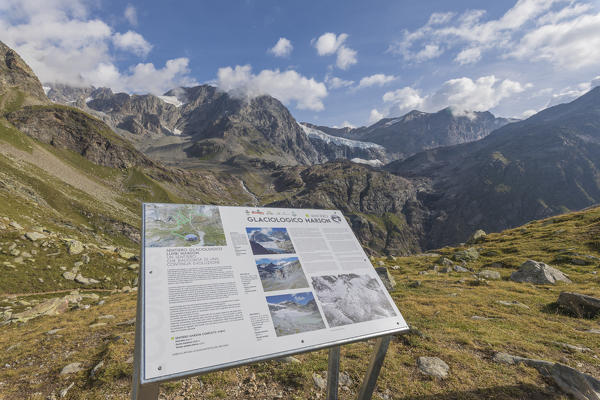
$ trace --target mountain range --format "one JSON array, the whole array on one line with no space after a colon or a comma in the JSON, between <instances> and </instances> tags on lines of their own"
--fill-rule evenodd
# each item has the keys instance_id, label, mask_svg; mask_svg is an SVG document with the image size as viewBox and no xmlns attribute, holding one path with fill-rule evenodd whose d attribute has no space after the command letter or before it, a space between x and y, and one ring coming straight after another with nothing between
<instances>
[{"instance_id":1,"label":"mountain range","mask_svg":"<svg viewBox=\"0 0 600 400\"><path fill-rule=\"evenodd\" d=\"M151 201L262 205L313 208L336 208L343 211L367 251L405 254L464 241L477 229L497 231L535 219L589 206L600 202L600 88L596 88L571 103L554 106L522 121L496 117L488 112L458 113L448 108L433 114L413 111L401 117L384 119L368 127L338 129L297 122L282 103L267 95L249 99L234 96L209 85L172 89L161 96L115 93L107 88L77 88L56 84L43 86L28 66L14 51L0 43L0 160L2 167L0 190L8 205L23 213L86 232L105 233L127 241L139 240L139 201Z\"/></svg>"}]
</instances>

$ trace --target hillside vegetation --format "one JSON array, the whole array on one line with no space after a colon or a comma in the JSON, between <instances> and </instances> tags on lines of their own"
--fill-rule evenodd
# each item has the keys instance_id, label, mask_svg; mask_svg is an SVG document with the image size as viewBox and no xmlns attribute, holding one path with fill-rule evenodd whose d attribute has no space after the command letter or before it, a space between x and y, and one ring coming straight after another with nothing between
<instances>
[{"instance_id":1,"label":"hillside vegetation","mask_svg":"<svg viewBox=\"0 0 600 400\"><path fill-rule=\"evenodd\" d=\"M474 259L455 263L471 270L467 272L436 272L431 265L462 258L469 247L446 247L435 252L406 257L372 259L375 264L384 264L398 283L392 295L412 329L412 333L393 339L378 385L375 399L568 399L566 395L535 369L524 365L507 365L493 360L497 352L562 363L594 376L600 375L600 320L578 318L563 311L555 304L561 290L598 296L600 253L600 207L530 223L515 229L488 235L472 246L479 255ZM5 399L56 398L68 387L64 399L127 399L131 382L136 294L127 287L112 291L83 289L89 286L69 282L64 289L80 288L77 292L11 295L4 287L0 302L5 315L19 313L46 299L70 297L69 310L59 315L38 317L23 323L11 323L0 328L0 389ZM326 377L327 351L320 351L281 361L266 362L162 385L162 392L167 399L243 398L280 398L291 399L322 398L325 392L314 384L314 376ZM68 244L57 243L52 252L60 254L60 263L48 261L51 272L87 254L94 258L80 270L93 276L95 266L102 262L115 265L102 272L119 286L135 279L124 259L135 255L116 252L110 248L96 250L91 242L80 255L68 255ZM343 377L340 398L349 399L356 396L373 343L367 342L342 347L341 369ZM520 264L529 259L545 262L568 274L572 284L543 285L511 282L508 278ZM0 262L3 272L32 281L46 269L19 265L15 270L2 263L12 257L5 254L6 245L14 241L20 245L31 242L20 235L32 228L33 221L21 220L22 231L9 225L11 221L3 220ZM439 357L449 365L449 376L444 379L431 378L419 372L415 361L422 356ZM500 279L481 279L481 270L498 271ZM77 373L61 374L63 368L72 363L79 363ZM39 290L35 284L29 290Z\"/></svg>"}]
</instances>

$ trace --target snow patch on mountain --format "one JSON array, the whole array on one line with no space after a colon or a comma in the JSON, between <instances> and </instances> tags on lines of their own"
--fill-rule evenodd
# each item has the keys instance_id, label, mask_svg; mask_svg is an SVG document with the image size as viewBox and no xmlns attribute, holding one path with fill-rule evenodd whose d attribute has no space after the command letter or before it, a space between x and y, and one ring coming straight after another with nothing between
<instances>
[{"instance_id":1,"label":"snow patch on mountain","mask_svg":"<svg viewBox=\"0 0 600 400\"><path fill-rule=\"evenodd\" d=\"M373 167L380 167L384 165L384 164L381 160L377 159L368 160L360 158L354 158L350 160L350 161L354 163L363 164L369 165Z\"/></svg>"},{"instance_id":2,"label":"snow patch on mountain","mask_svg":"<svg viewBox=\"0 0 600 400\"><path fill-rule=\"evenodd\" d=\"M175 96L166 96L162 95L164 96L158 96L161 100L169 104L171 104L177 107L181 107L184 103L181 101Z\"/></svg>"},{"instance_id":3,"label":"snow patch on mountain","mask_svg":"<svg viewBox=\"0 0 600 400\"><path fill-rule=\"evenodd\" d=\"M309 138L314 138L318 139L327 143L333 143L337 145L364 149L375 148L379 149L384 150L384 147L374 143L369 142L365 142L343 138L335 136L330 135L320 130L309 127L303 124L299 124Z\"/></svg>"}]
</instances>

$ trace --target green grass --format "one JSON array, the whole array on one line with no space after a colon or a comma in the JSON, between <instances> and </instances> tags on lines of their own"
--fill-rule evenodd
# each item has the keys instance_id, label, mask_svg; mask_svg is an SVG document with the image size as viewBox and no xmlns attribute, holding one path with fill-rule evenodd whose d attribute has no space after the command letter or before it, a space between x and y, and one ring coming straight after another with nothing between
<instances>
[{"instance_id":1,"label":"green grass","mask_svg":"<svg viewBox=\"0 0 600 400\"><path fill-rule=\"evenodd\" d=\"M0 140L9 144L20 150L22 150L31 153L33 146L33 141L28 137L12 126L9 122L2 118L0 118Z\"/></svg>"}]
</instances>

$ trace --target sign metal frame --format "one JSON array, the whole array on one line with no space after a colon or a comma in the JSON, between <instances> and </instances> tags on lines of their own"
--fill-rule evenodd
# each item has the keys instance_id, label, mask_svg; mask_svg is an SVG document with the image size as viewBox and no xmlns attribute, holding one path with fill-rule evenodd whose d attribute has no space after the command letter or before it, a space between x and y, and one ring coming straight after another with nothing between
<instances>
[{"instance_id":1,"label":"sign metal frame","mask_svg":"<svg viewBox=\"0 0 600 400\"><path fill-rule=\"evenodd\" d=\"M328 363L327 400L337 400L338 394L340 347L344 345L372 339L378 339L358 395L357 400L369 400L372 396L380 370L383 364L390 341L393 336L407 333L411 329L407 327L401 327L319 344L240 360L181 372L149 379L144 379L144 352L145 334L144 330L145 322L145 245L145 203L142 203L142 243L138 281L134 359L134 368L132 380L131 400L158 400L160 383L183 379L213 372L220 371L241 366L324 349L329 349Z\"/></svg>"}]
</instances>

